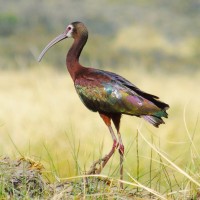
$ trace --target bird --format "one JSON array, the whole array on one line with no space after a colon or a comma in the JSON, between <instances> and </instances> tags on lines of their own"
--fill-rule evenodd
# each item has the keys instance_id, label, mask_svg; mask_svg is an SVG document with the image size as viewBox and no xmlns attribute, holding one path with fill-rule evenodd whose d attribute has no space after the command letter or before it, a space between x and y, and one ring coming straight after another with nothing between
<instances>
[{"instance_id":1,"label":"bird","mask_svg":"<svg viewBox=\"0 0 200 200\"><path fill-rule=\"evenodd\" d=\"M169 107L169 105L159 100L159 97L145 92L139 89L139 88L123 77L113 72L103 70L90 67L85 67L79 63L79 58L84 47L88 39L88 31L84 23L77 21L68 25L64 31L50 42L46 46L38 57L38 61L40 62L45 54L52 46L61 41L68 38L73 38L73 42L66 56L66 66L74 84L75 89L83 104L90 110L94 112L98 112L101 117L108 128L113 141L113 144L110 152L103 157L94 164L95 167L89 173L99 174L117 149L120 155L120 179L123 180L123 171L124 147L120 131L120 122L122 115L128 115L142 118L151 124L155 127L159 127L159 125L165 123L162 118L167 118L168 116L166 111ZM117 134L116 135L112 127L112 122L116 130ZM96 168L97 163L100 164L100 168ZM123 183L119 184L123 189Z\"/></svg>"}]
</instances>

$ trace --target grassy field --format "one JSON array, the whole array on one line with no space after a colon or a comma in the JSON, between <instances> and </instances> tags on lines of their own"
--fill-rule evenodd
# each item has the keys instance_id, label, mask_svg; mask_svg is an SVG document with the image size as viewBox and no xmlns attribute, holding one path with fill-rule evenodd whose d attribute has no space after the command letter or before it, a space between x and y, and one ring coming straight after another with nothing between
<instances>
[{"instance_id":1,"label":"grassy field","mask_svg":"<svg viewBox=\"0 0 200 200\"><path fill-rule=\"evenodd\" d=\"M113 1L107 0L94 2L90 0L74 1L35 0L31 2L23 0L17 1L11 0L1 2L0 15L0 122L0 199L12 198L11 194L15 193L14 198L18 199L18 193L25 199L33 198L29 192L36 194L35 198L64 199L76 198L95 199L138 199L150 198L161 199L200 199L200 180L199 176L200 156L200 122L199 118L200 108L200 95L199 91L200 79L199 61L200 53L200 22L199 1L195 0L186 1L150 1L146 0L126 1ZM57 35L62 32L69 23L76 20L84 22L89 31L89 39L80 59L83 64L97 67L102 66L106 69L121 74L141 89L152 94L159 96L161 100L170 105L169 118L165 120L166 124L157 129L153 127L142 119L123 115L121 126L121 132L125 147L124 174L125 188L123 192L103 181L106 190L98 190L100 181L92 180L87 188L83 176L93 163L109 151L112 143L109 131L97 113L92 113L85 108L75 91L72 80L64 69L65 63L64 57L72 41L63 42L55 46L45 57L41 64L35 62L45 45ZM119 156L117 151L114 156L97 179L107 179L114 185L119 183ZM35 185L25 184L35 182L33 174L37 176L38 172L31 172L32 168L38 168L42 171L42 178L38 180L39 187L37 192ZM47 183L42 179L47 176ZM48 179L54 185L48 184ZM43 196L44 190L48 193ZM137 194L132 196L128 193Z\"/></svg>"},{"instance_id":2,"label":"grassy field","mask_svg":"<svg viewBox=\"0 0 200 200\"><path fill-rule=\"evenodd\" d=\"M88 170L92 163L110 150L112 142L109 132L97 113L92 113L85 108L80 100L73 87L73 83L67 72L53 70L50 66L40 66L31 70L19 71L1 71L0 76L0 85L1 89L0 100L1 109L0 116L0 131L1 135L0 146L0 155L14 158L24 156L42 162L45 167L46 173L51 180L55 180L55 176L64 178L83 174ZM199 118L200 104L200 95L199 91L200 77L200 73L192 74L176 74L160 72L148 72L138 69L127 68L122 70L115 71L125 77L143 90L158 96L164 101L170 105L169 114L169 118L165 120L166 124L157 129L148 124L144 120L134 117L124 116L121 125L121 131L125 147L125 160L124 164L125 176L125 181L131 183L135 183L134 178L145 186L169 197L175 198L189 195L195 197L200 186L199 170L200 156L199 151L200 133L200 122ZM108 165L101 174L114 178L119 178L119 156L117 152L114 157ZM187 175L177 168L173 164L178 166L187 173ZM150 142L153 147L148 144L145 139ZM166 156L172 163L168 162L165 158Z\"/></svg>"}]
</instances>

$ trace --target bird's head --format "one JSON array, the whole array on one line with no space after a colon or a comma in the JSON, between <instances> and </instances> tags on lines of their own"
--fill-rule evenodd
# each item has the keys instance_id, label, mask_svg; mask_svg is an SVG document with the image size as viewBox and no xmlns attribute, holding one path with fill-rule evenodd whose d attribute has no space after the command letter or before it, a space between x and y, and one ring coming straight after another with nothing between
<instances>
[{"instance_id":1,"label":"bird's head","mask_svg":"<svg viewBox=\"0 0 200 200\"><path fill-rule=\"evenodd\" d=\"M48 50L50 48L57 43L67 38L72 38L77 39L82 37L80 36L83 36L87 38L88 37L88 33L87 29L83 23L81 22L74 22L68 25L63 33L59 35L50 42L47 45L43 50L39 56L38 59L39 63L41 61L44 55Z\"/></svg>"}]
</instances>

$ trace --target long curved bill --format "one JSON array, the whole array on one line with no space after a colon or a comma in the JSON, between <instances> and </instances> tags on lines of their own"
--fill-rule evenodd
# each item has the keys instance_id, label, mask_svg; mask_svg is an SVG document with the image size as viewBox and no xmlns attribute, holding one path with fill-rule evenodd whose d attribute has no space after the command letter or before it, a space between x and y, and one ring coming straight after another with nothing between
<instances>
[{"instance_id":1,"label":"long curved bill","mask_svg":"<svg viewBox=\"0 0 200 200\"><path fill-rule=\"evenodd\" d=\"M45 47L41 53L38 58L38 62L40 62L45 54L48 50L50 48L57 43L61 41L66 38L67 38L67 34L65 32L61 34L55 38L50 42L48 43L46 47Z\"/></svg>"}]
</instances>

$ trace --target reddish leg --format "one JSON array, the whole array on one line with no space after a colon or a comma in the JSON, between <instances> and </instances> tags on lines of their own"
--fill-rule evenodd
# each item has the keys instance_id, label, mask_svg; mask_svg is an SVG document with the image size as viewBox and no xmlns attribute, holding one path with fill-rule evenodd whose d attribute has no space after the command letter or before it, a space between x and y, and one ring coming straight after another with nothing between
<instances>
[{"instance_id":1,"label":"reddish leg","mask_svg":"<svg viewBox=\"0 0 200 200\"><path fill-rule=\"evenodd\" d=\"M123 167L124 153L124 145L123 145L121 137L120 132L117 132L119 140L119 147L120 161L120 179L123 180ZM120 183L120 186L123 190L123 183Z\"/></svg>"},{"instance_id":2,"label":"reddish leg","mask_svg":"<svg viewBox=\"0 0 200 200\"><path fill-rule=\"evenodd\" d=\"M116 128L118 136L119 148L118 150L120 155L120 179L123 180L123 166L124 150L124 146L122 140L121 135L119 131L120 127L120 124L121 114L116 115L118 114L112 116L112 120ZM123 183L120 183L120 186L123 190Z\"/></svg>"},{"instance_id":3,"label":"reddish leg","mask_svg":"<svg viewBox=\"0 0 200 200\"><path fill-rule=\"evenodd\" d=\"M110 132L113 140L113 145L111 151L106 155L102 158L103 163L102 164L102 168L103 168L112 156L114 154L115 150L118 146L117 139L115 135L111 126L108 126ZM101 172L100 170L99 173Z\"/></svg>"},{"instance_id":4,"label":"reddish leg","mask_svg":"<svg viewBox=\"0 0 200 200\"><path fill-rule=\"evenodd\" d=\"M102 170L114 153L116 149L118 146L118 144L117 139L111 126L111 120L110 116L100 113L100 115L104 121L107 126L108 126L111 136L113 140L113 145L111 151L106 155L102 158L97 161L92 165L90 170L86 173L89 174L97 174L101 173ZM98 168L95 166L100 165L100 167Z\"/></svg>"},{"instance_id":5,"label":"reddish leg","mask_svg":"<svg viewBox=\"0 0 200 200\"><path fill-rule=\"evenodd\" d=\"M111 151L105 156L101 159L100 159L93 164L87 174L99 174L103 168L107 163L114 153L117 147L118 149L119 147L120 161L120 179L123 180L123 162L124 150L124 146L122 142L121 136L119 131L120 125L121 114L114 114L108 115L110 114L104 114L100 113L100 115L109 129L111 136L113 140L113 145ZM116 128L118 136L118 141L117 143L117 139L111 126L111 118ZM120 187L123 188L123 183L120 183ZM97 169L97 165L100 165L99 169L98 167Z\"/></svg>"}]
</instances>

